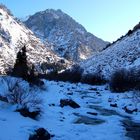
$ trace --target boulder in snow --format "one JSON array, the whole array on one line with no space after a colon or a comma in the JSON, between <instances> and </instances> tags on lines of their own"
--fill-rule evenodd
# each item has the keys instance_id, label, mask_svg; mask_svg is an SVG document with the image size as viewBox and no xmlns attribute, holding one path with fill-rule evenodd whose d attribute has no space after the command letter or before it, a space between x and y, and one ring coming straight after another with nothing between
<instances>
[{"instance_id":1,"label":"boulder in snow","mask_svg":"<svg viewBox=\"0 0 140 140\"><path fill-rule=\"evenodd\" d=\"M50 140L51 136L49 132L45 129L44 128L40 128L36 130L35 129L35 134L31 135L30 134L29 140Z\"/></svg>"},{"instance_id":2,"label":"boulder in snow","mask_svg":"<svg viewBox=\"0 0 140 140\"><path fill-rule=\"evenodd\" d=\"M60 105L61 107L68 106L72 107L73 108L79 108L80 106L80 105L76 103L76 102L71 99L61 99L60 101Z\"/></svg>"}]
</instances>

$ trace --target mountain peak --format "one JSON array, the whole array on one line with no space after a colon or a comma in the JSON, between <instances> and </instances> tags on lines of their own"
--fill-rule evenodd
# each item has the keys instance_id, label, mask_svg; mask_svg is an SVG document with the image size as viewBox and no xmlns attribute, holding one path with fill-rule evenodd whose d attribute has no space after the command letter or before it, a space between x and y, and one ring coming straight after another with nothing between
<instances>
[{"instance_id":1,"label":"mountain peak","mask_svg":"<svg viewBox=\"0 0 140 140\"><path fill-rule=\"evenodd\" d=\"M52 43L54 47L52 48L51 49L60 56L73 61L81 61L82 59L86 59L95 53L102 50L102 49L106 47L107 42L106 42L87 32L85 28L68 15L63 12L59 9L57 10L51 9L47 9L47 10L39 12L31 16L30 17L25 23L35 34L38 37L44 42L47 40L51 43Z\"/></svg>"}]
</instances>

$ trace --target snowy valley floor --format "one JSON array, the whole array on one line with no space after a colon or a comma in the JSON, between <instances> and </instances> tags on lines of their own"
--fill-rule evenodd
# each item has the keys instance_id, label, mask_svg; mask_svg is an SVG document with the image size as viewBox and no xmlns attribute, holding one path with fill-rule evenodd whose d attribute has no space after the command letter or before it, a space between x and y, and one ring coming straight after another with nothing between
<instances>
[{"instance_id":1,"label":"snowy valley floor","mask_svg":"<svg viewBox=\"0 0 140 140\"><path fill-rule=\"evenodd\" d=\"M41 116L38 120L34 120L30 118L21 116L19 113L14 111L15 107L11 105L4 102L0 101L0 140L28 140L29 136L36 128L43 127L47 129L50 133L55 135L51 140L127 140L131 139L132 135L135 135L135 140L137 140L138 137L135 131L131 132L131 128L132 122L136 122L136 124L140 124L140 102L137 104L137 99L133 97L133 92L125 93L119 94L121 93L112 93L108 90L107 90L106 86L92 86L84 84L72 84L60 82L46 81L47 91L41 91L41 96L43 97L44 101L43 109L44 111ZM80 105L81 107L77 109L74 109L68 106L61 108L60 105L60 99L64 99L62 98L67 98L72 99ZM126 113L122 108L127 105L131 109L135 108L135 107L139 108L138 112L134 112L133 114ZM126 132L126 128L130 123L130 133ZM110 104L113 104L116 103L118 107L111 107ZM136 127L136 131L140 131L140 125Z\"/></svg>"}]
</instances>

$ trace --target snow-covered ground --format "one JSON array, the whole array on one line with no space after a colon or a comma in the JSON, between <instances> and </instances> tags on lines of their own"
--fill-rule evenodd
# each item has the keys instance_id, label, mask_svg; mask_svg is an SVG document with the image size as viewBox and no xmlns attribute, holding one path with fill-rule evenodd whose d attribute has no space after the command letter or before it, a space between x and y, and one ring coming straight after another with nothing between
<instances>
[{"instance_id":1,"label":"snow-covered ground","mask_svg":"<svg viewBox=\"0 0 140 140\"><path fill-rule=\"evenodd\" d=\"M45 81L47 89L45 90L38 90L38 94L41 95L44 101L43 103L43 111L42 115L38 120L34 120L30 118L21 116L20 113L16 112L15 111L16 106L0 101L0 140L28 140L30 134L32 134L34 130L40 127L46 128L50 133L55 135L51 140L86 140L84 139L93 140L122 140L127 140L131 139L125 136L127 130L123 126L122 121L127 119L128 120L132 120L140 123L140 101L139 104L137 98L133 96L134 94L133 92L129 92L121 94L119 93L112 93L108 90L106 85L104 86L92 86L84 84L74 84L59 82L49 81ZM81 107L76 109L66 106L62 108L60 106L60 100L65 98L71 99L78 103ZM122 108L127 105L132 108L138 107L138 112L131 114L126 113ZM6 86L5 82L1 78L0 83L1 94L6 94ZM113 103L117 103L118 107L109 107Z\"/></svg>"}]
</instances>

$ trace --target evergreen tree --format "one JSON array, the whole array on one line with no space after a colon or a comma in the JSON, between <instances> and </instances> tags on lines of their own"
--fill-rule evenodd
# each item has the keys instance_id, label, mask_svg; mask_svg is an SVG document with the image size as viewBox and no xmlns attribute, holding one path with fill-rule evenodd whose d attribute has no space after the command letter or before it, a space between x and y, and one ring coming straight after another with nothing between
<instances>
[{"instance_id":1,"label":"evergreen tree","mask_svg":"<svg viewBox=\"0 0 140 140\"><path fill-rule=\"evenodd\" d=\"M33 64L31 68L28 66L27 59L26 51L26 47L25 46L17 53L17 57L16 62L13 69L12 74L13 76L20 77L27 81L31 84L35 85L40 86L44 85L44 82L39 79L38 75L35 75L35 67Z\"/></svg>"},{"instance_id":2,"label":"evergreen tree","mask_svg":"<svg viewBox=\"0 0 140 140\"><path fill-rule=\"evenodd\" d=\"M17 57L16 62L14 66L14 68L12 74L13 75L19 77L21 77L25 80L27 80L29 73L29 69L27 63L26 49L25 45L17 54Z\"/></svg>"}]
</instances>

